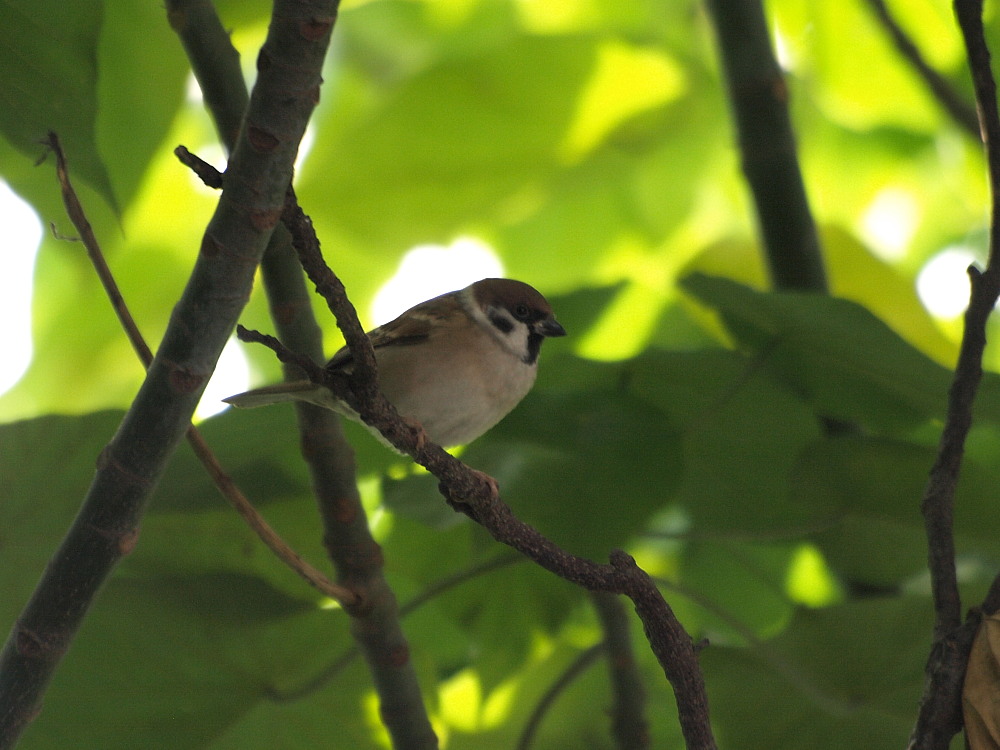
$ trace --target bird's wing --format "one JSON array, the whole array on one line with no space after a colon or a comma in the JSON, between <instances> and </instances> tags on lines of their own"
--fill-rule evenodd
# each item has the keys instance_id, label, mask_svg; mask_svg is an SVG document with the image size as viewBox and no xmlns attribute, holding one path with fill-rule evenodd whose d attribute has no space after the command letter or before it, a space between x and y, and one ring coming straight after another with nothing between
<instances>
[{"instance_id":1,"label":"bird's wing","mask_svg":"<svg viewBox=\"0 0 1000 750\"><path fill-rule=\"evenodd\" d=\"M435 328L442 327L442 322L453 317L459 312L463 312L457 294L453 292L418 304L393 320L368 332L373 348L378 349L391 346L405 346L418 344L427 340ZM327 369L348 371L353 363L353 356L346 346L336 352L326 365Z\"/></svg>"}]
</instances>

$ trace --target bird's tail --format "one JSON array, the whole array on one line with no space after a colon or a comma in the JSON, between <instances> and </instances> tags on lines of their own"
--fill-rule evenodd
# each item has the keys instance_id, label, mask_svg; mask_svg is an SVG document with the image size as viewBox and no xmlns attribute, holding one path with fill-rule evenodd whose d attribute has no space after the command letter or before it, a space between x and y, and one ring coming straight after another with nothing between
<instances>
[{"instance_id":1,"label":"bird's tail","mask_svg":"<svg viewBox=\"0 0 1000 750\"><path fill-rule=\"evenodd\" d=\"M335 405L332 393L326 388L308 381L292 381L257 388L222 399L226 403L242 408L250 408L291 401L304 401L340 411L339 404Z\"/></svg>"}]
</instances>

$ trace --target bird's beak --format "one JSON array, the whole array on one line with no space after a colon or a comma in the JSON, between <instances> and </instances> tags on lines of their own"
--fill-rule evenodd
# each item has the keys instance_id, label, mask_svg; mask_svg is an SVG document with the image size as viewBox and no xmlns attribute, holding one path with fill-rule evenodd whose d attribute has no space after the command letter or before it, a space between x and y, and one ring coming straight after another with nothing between
<instances>
[{"instance_id":1,"label":"bird's beak","mask_svg":"<svg viewBox=\"0 0 1000 750\"><path fill-rule=\"evenodd\" d=\"M538 333L546 337L558 337L567 335L567 333L562 325L553 318L548 318L538 322L535 329Z\"/></svg>"}]
</instances>

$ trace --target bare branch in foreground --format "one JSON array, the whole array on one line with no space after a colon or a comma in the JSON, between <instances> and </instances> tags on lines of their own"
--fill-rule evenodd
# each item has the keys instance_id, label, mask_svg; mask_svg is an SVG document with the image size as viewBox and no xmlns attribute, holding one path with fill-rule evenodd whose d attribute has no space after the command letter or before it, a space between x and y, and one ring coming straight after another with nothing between
<instances>
[{"instance_id":1,"label":"bare branch in foreground","mask_svg":"<svg viewBox=\"0 0 1000 750\"><path fill-rule=\"evenodd\" d=\"M187 438L196 456L206 469L216 487L270 550L284 563L320 592L347 607L358 602L358 595L349 589L334 583L306 561L282 539L256 510L221 464L197 428L192 425L187 430ZM153 360L153 354L141 333L121 293L71 182L65 155L55 133L50 133L46 142L56 156L58 176L67 212L76 228L120 321L144 368L148 368Z\"/></svg>"},{"instance_id":2,"label":"bare branch in foreground","mask_svg":"<svg viewBox=\"0 0 1000 750\"><path fill-rule=\"evenodd\" d=\"M21 611L0 653L0 749L9 750L41 709L44 693L102 586L122 557L135 547L147 503L168 462L185 433L198 400L250 292L255 271L277 221L281 198L290 182L297 147L313 109L335 15L335 2L328 0L275 0L274 14L261 55L262 62L247 115L248 128L233 153L230 167L233 177L205 233L201 253L138 394L102 455L76 518L52 556L30 598ZM280 100L281 107L263 106L270 100Z\"/></svg>"}]
</instances>

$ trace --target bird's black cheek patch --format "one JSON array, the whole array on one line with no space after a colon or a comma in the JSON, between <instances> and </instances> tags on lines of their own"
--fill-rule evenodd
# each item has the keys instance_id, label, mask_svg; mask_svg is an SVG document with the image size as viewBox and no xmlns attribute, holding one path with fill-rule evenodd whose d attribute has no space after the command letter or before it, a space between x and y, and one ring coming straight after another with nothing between
<instances>
[{"instance_id":1,"label":"bird's black cheek patch","mask_svg":"<svg viewBox=\"0 0 1000 750\"><path fill-rule=\"evenodd\" d=\"M489 311L489 319L494 326L504 334L509 334L513 329L514 324L512 322L509 318L494 310Z\"/></svg>"}]
</instances>

